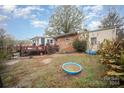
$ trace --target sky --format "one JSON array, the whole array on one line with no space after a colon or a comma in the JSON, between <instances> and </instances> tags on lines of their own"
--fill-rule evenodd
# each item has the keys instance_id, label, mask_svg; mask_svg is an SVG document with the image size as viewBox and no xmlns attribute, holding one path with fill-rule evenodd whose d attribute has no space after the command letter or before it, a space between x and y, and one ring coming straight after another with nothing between
<instances>
[{"instance_id":1,"label":"sky","mask_svg":"<svg viewBox=\"0 0 124 93\"><path fill-rule=\"evenodd\" d=\"M50 16L52 15L54 11L57 6L51 5L40 5L42 6L36 5L37 6L33 5L0 5L0 28L4 28L7 32L7 33L12 35L14 38L19 40L30 39L35 36L40 36L44 35L45 28L48 26ZM124 16L124 6L119 6L121 5L115 6L110 6L96 5L90 6L92 5L83 5L79 6L80 5L76 6L82 11L85 16L85 20L82 23L82 28L84 27L92 31L93 30L98 29L98 26L101 24L100 21L103 17L107 15L109 8L114 7L120 15L121 17Z\"/></svg>"}]
</instances>

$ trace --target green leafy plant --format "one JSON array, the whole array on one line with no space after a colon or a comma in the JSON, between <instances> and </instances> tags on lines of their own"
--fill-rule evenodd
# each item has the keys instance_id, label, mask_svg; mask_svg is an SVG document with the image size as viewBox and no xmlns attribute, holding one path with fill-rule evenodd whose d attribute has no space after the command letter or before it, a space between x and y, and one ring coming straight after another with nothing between
<instances>
[{"instance_id":1,"label":"green leafy plant","mask_svg":"<svg viewBox=\"0 0 124 93\"><path fill-rule=\"evenodd\" d=\"M121 52L120 61L123 66L124 64L124 54L122 53Z\"/></svg>"},{"instance_id":2,"label":"green leafy plant","mask_svg":"<svg viewBox=\"0 0 124 93\"><path fill-rule=\"evenodd\" d=\"M105 72L106 73L105 75L109 77L114 77L119 78L120 83L121 82L124 82L124 68L123 70L124 64L124 40L120 40L112 41L104 40L104 41L101 45L99 51L100 56L101 54L101 62L105 64L107 68ZM111 83L111 80L110 81ZM121 83L120 84L121 86Z\"/></svg>"},{"instance_id":3,"label":"green leafy plant","mask_svg":"<svg viewBox=\"0 0 124 93\"><path fill-rule=\"evenodd\" d=\"M117 41L119 40L115 41L104 40L100 47L99 52L103 59L107 59L109 64L110 63L111 63L113 59L113 63L114 61L116 65L117 63L119 66L120 62L121 51L124 51L124 45L123 47L124 41Z\"/></svg>"},{"instance_id":4,"label":"green leafy plant","mask_svg":"<svg viewBox=\"0 0 124 93\"><path fill-rule=\"evenodd\" d=\"M85 52L87 45L87 44L86 40L82 40L76 39L73 43L73 47L77 50L75 51L81 52Z\"/></svg>"}]
</instances>

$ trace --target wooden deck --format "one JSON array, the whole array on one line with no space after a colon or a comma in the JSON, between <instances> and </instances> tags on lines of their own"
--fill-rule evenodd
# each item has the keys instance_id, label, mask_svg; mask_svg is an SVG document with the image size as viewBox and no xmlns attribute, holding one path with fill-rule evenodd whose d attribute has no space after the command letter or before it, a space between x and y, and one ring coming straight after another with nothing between
<instances>
[{"instance_id":1,"label":"wooden deck","mask_svg":"<svg viewBox=\"0 0 124 93\"><path fill-rule=\"evenodd\" d=\"M16 52L20 52L20 56L34 55L40 55L43 54L41 55L48 54L49 54L57 52L59 49L57 45L51 45L53 46L49 45L45 45L47 46L16 46L14 47L16 51Z\"/></svg>"}]
</instances>

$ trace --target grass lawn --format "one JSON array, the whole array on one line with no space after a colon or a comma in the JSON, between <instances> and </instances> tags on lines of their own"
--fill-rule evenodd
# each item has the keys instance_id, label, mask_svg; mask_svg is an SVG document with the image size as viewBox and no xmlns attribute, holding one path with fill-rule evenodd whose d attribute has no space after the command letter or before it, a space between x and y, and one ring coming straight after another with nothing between
<instances>
[{"instance_id":1,"label":"grass lawn","mask_svg":"<svg viewBox=\"0 0 124 93\"><path fill-rule=\"evenodd\" d=\"M53 55L46 56L42 57L33 57L32 59L26 58L28 59L21 59L20 62L10 66L7 66L2 75L3 82L5 87L65 87L87 87L106 87L106 82L102 81L102 74L104 70L104 66L101 64L100 64L98 60L99 60L98 56L91 56L84 54L60 54L57 57L58 53ZM78 63L82 65L83 69L83 70L80 74L74 75L69 75L64 72L63 71L61 67L64 62L68 62L66 61L73 61ZM50 63L46 64L45 64L41 61L44 59L49 59L47 58L52 59Z\"/></svg>"}]
</instances>

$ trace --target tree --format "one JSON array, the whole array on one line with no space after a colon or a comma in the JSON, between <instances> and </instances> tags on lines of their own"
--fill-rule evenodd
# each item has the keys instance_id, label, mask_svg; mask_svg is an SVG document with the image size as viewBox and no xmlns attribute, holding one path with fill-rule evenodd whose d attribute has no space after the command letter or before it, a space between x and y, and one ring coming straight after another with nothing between
<instances>
[{"instance_id":1,"label":"tree","mask_svg":"<svg viewBox=\"0 0 124 93\"><path fill-rule=\"evenodd\" d=\"M0 65L1 67L1 63L3 60L3 53L4 43L5 33L6 31L2 28L0 28ZM3 87L2 79L1 78L1 74L0 76L0 87ZM1 69L1 68L0 67L0 69Z\"/></svg>"},{"instance_id":2,"label":"tree","mask_svg":"<svg viewBox=\"0 0 124 93\"><path fill-rule=\"evenodd\" d=\"M4 39L6 35L5 34L6 31L2 28L0 28L0 47L2 48L4 45Z\"/></svg>"},{"instance_id":3,"label":"tree","mask_svg":"<svg viewBox=\"0 0 124 93\"><path fill-rule=\"evenodd\" d=\"M123 26L124 24L124 17L121 17L117 11L115 10L117 9L111 8L110 8L108 13L103 19L102 21L101 19L101 22L102 26L100 27L105 28L115 27L115 26L119 28Z\"/></svg>"},{"instance_id":4,"label":"tree","mask_svg":"<svg viewBox=\"0 0 124 93\"><path fill-rule=\"evenodd\" d=\"M84 18L84 17L81 11L75 6L65 5L67 6L63 5L65 6L61 6L57 7L55 11L51 17L49 21L49 25L47 29L46 30L46 34L51 35L60 35L64 33L66 33L80 31L82 27L82 22Z\"/></svg>"},{"instance_id":5,"label":"tree","mask_svg":"<svg viewBox=\"0 0 124 93\"><path fill-rule=\"evenodd\" d=\"M0 28L0 39L5 37L5 35L6 31L2 28Z\"/></svg>"},{"instance_id":6,"label":"tree","mask_svg":"<svg viewBox=\"0 0 124 93\"><path fill-rule=\"evenodd\" d=\"M11 50L10 48L8 52L7 46L13 45L14 44L14 40L10 35L6 34L6 33L5 29L1 28L0 29L0 70L4 68L3 66L4 60L6 60L10 54L11 56L12 54L10 50ZM2 79L1 76L1 72L0 74L0 87L3 87Z\"/></svg>"}]
</instances>

